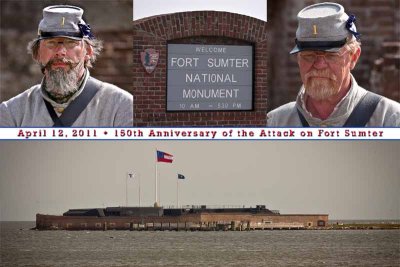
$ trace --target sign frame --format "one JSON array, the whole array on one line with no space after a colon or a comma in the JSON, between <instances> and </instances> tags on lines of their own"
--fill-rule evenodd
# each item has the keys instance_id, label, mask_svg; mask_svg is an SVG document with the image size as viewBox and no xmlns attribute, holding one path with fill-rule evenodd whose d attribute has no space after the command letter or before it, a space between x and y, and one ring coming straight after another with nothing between
<instances>
[{"instance_id":1,"label":"sign frame","mask_svg":"<svg viewBox=\"0 0 400 267\"><path fill-rule=\"evenodd\" d=\"M224 44L220 42L210 43L185 43L173 41L168 41L166 47L166 74L165 97L165 108L167 113L188 112L192 113L193 112L197 113L200 112L248 112L256 110L254 106L255 100L255 56L255 43L251 42L247 42L240 40L237 41L243 41L239 44ZM251 99L250 108L240 109L223 108L221 109L194 109L190 110L184 109L181 110L171 109L168 108L168 83L169 61L169 45L173 44L179 45L206 46L212 45L219 46L225 46L227 47L232 46L236 46L251 47L251 58L252 62L251 67L252 74L251 75Z\"/></svg>"}]
</instances>

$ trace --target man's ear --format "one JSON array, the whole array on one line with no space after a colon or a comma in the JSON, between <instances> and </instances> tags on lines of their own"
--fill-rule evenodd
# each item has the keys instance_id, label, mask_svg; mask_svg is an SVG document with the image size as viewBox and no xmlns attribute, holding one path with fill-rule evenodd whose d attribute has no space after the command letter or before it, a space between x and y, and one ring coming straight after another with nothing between
<instances>
[{"instance_id":1,"label":"man's ear","mask_svg":"<svg viewBox=\"0 0 400 267\"><path fill-rule=\"evenodd\" d=\"M40 44L41 46L40 40L36 42L40 42L37 45L37 49L33 48L32 51L32 58L35 62L39 63L40 61Z\"/></svg>"},{"instance_id":2,"label":"man's ear","mask_svg":"<svg viewBox=\"0 0 400 267\"><path fill-rule=\"evenodd\" d=\"M91 45L87 43L85 43L85 48L86 50L85 61L91 60L89 59L92 57L93 53L93 49Z\"/></svg>"},{"instance_id":3,"label":"man's ear","mask_svg":"<svg viewBox=\"0 0 400 267\"><path fill-rule=\"evenodd\" d=\"M358 47L356 51L357 52L354 52L351 56L351 58L350 69L353 70L357 63L361 54L361 47Z\"/></svg>"},{"instance_id":4,"label":"man's ear","mask_svg":"<svg viewBox=\"0 0 400 267\"><path fill-rule=\"evenodd\" d=\"M36 55L32 55L32 59L36 62L34 63L39 63L40 62L39 59L39 55L34 56Z\"/></svg>"}]
</instances>

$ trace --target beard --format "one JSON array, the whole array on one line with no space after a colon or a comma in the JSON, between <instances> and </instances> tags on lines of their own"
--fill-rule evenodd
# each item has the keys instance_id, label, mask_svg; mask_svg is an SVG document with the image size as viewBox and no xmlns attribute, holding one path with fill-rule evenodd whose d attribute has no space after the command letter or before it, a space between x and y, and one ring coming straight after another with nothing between
<instances>
[{"instance_id":1,"label":"beard","mask_svg":"<svg viewBox=\"0 0 400 267\"><path fill-rule=\"evenodd\" d=\"M340 85L337 81L337 77L333 73L326 69L321 71L314 70L310 72L305 75L305 83L304 85L306 94L312 98L316 100L325 100L335 95L340 91Z\"/></svg>"},{"instance_id":2,"label":"beard","mask_svg":"<svg viewBox=\"0 0 400 267\"><path fill-rule=\"evenodd\" d=\"M67 59L51 59L46 65L42 66L42 70L45 74L45 89L51 99L52 99L58 103L64 103L68 101L70 97L78 91L78 87L80 79L79 74L83 66L83 61L75 63ZM52 68L53 64L62 62L68 65L68 69L60 68Z\"/></svg>"}]
</instances>

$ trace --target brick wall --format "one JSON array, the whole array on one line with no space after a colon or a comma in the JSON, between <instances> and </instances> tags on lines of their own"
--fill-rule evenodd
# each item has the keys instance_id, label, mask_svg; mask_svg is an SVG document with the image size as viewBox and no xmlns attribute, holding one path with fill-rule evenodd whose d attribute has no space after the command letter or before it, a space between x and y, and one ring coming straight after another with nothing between
<instances>
[{"instance_id":1,"label":"brick wall","mask_svg":"<svg viewBox=\"0 0 400 267\"><path fill-rule=\"evenodd\" d=\"M383 56L374 61L374 67L371 73L370 80L371 85L376 91L378 93L400 102L400 41L395 42L384 42L382 46L383 46Z\"/></svg>"},{"instance_id":2,"label":"brick wall","mask_svg":"<svg viewBox=\"0 0 400 267\"><path fill-rule=\"evenodd\" d=\"M301 85L301 81L295 56L287 54L294 46L295 32L297 28L297 14L300 10L308 5L326 1L320 0L291 0L272 1L268 1L268 20L269 42L270 52L268 56L269 62L269 67L268 71L269 75L268 85L270 97L268 104L268 111L283 104L294 100ZM383 56L383 45L384 41L400 41L400 15L399 0L339 0L335 1L344 6L346 13L355 14L357 18L356 24L358 30L362 35L362 51L360 59L353 73L358 83L365 88L375 92L379 92L379 88L372 87L369 79L374 68L374 62ZM399 97L400 85L399 80L392 76L391 81L386 83L391 88L381 89L384 95L397 101L400 101ZM398 51L396 57L400 56Z\"/></svg>"},{"instance_id":3,"label":"brick wall","mask_svg":"<svg viewBox=\"0 0 400 267\"><path fill-rule=\"evenodd\" d=\"M122 30L118 31L112 30L107 31L101 31L97 33L99 39L103 40L104 45L104 49L102 53L91 72L92 75L98 79L104 81L114 84L123 89L132 93L132 71L133 65L132 56L132 45L133 41L132 30Z\"/></svg>"},{"instance_id":4,"label":"brick wall","mask_svg":"<svg viewBox=\"0 0 400 267\"><path fill-rule=\"evenodd\" d=\"M310 222L312 226L317 226L319 221L321 220L328 224L328 215L324 214L294 214L272 215L254 215L232 214L209 214L203 213L201 216L201 221L205 222L212 221L240 221L247 222L245 221L254 222L269 221L272 223L299 223L304 225L302 226L308 226Z\"/></svg>"},{"instance_id":5,"label":"brick wall","mask_svg":"<svg viewBox=\"0 0 400 267\"><path fill-rule=\"evenodd\" d=\"M26 47L29 41L36 37L38 25L42 17L42 10L45 6L60 4L76 5L84 8L84 18L91 26L97 38L104 40L104 49L91 72L93 76L101 80L112 83L132 93L132 11L133 5L132 0L104 1L87 1L69 0L59 1L55 0L27 1L0 0L0 23L0 102L7 100L41 81L42 75L40 69L27 52ZM118 15L118 19L110 19L110 11L114 16Z\"/></svg>"},{"instance_id":6,"label":"brick wall","mask_svg":"<svg viewBox=\"0 0 400 267\"><path fill-rule=\"evenodd\" d=\"M324 214L304 214L282 215L266 215L226 214L216 214L200 213L198 214L189 214L182 216L175 216L151 217L141 216L119 217L102 217L80 216L60 216L36 214L36 227L43 230L56 229L83 230L81 229L101 230L105 229L103 224L107 224L107 229L129 229L131 223L137 224L139 223L144 224L165 223L163 224L174 223L197 223L220 222L229 222L233 221L250 222L254 223L259 222L268 221L272 223L296 223L301 224L306 227L311 226L315 227L318 226L318 221L324 221L327 226L328 222L328 215Z\"/></svg>"},{"instance_id":7,"label":"brick wall","mask_svg":"<svg viewBox=\"0 0 400 267\"><path fill-rule=\"evenodd\" d=\"M133 73L133 90L135 99L134 112L134 122L136 126L233 126L266 125L267 77L267 47L266 22L246 16L226 12L204 11L196 11L156 16L134 21ZM254 111L248 111L168 112L166 110L166 79L167 43L225 44L254 44L255 50L255 69L256 77L254 83ZM141 64L140 53L147 48L153 48L161 54L155 71L148 75Z\"/></svg>"}]
</instances>

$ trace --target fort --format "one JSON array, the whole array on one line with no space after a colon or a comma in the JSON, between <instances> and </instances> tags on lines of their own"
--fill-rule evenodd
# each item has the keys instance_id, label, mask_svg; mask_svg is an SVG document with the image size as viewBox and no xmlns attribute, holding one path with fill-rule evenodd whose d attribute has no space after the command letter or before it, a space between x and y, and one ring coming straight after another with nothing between
<instances>
[{"instance_id":1,"label":"fort","mask_svg":"<svg viewBox=\"0 0 400 267\"><path fill-rule=\"evenodd\" d=\"M265 205L258 205L255 207L232 207L210 208L204 205L199 206L186 206L182 208L142 207L115 207L84 209L71 209L62 215L50 215L36 214L36 229L41 230L132 230L171 230L202 231L229 230L233 231L252 230L268 230L285 229L289 230L312 229L324 229L328 223L328 214L280 214L279 211L273 211L266 208Z\"/></svg>"}]
</instances>

